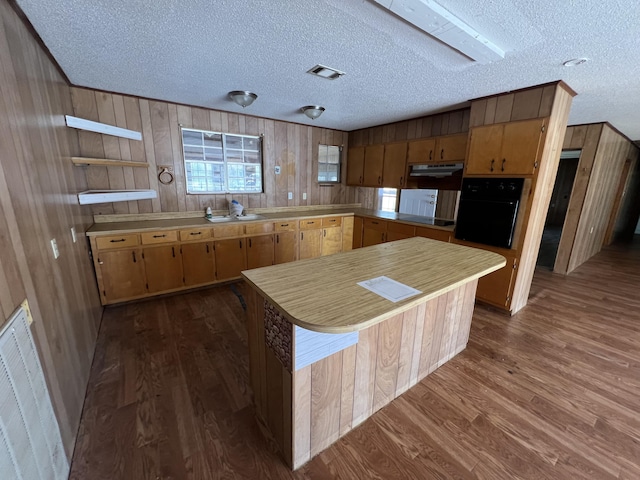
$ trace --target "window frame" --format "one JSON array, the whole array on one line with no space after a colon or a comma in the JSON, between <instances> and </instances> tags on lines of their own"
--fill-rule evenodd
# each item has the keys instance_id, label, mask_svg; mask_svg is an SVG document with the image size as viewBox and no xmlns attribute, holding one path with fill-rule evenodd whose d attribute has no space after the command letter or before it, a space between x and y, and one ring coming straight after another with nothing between
<instances>
[{"instance_id":1,"label":"window frame","mask_svg":"<svg viewBox=\"0 0 640 480\"><path fill-rule=\"evenodd\" d=\"M334 185L342 183L342 175L343 153L344 149L342 145L332 145L319 143L317 153L317 171L316 180L319 185ZM320 170L321 163L327 165L337 165L338 169L337 174L337 180L320 180ZM321 154L320 152L322 147L326 147L328 151L329 147L338 148L338 160L337 164L332 164L328 162L320 162ZM328 155L325 156L328 158Z\"/></svg>"},{"instance_id":2,"label":"window frame","mask_svg":"<svg viewBox=\"0 0 640 480\"><path fill-rule=\"evenodd\" d=\"M259 194L263 194L265 186L264 177L264 148L263 135L252 135L233 133L213 131L180 126L180 136L185 177L186 194L194 195ZM219 190L193 191L193 174L188 173L194 164L201 164L205 166L221 165L223 176L223 189ZM244 171L242 178L247 180L245 166L254 166L260 170L255 176L260 181L259 190L231 190L230 185L230 167L234 165L241 165ZM255 151L244 147L244 139L257 140L257 162L236 162L228 160L229 151L241 152L244 158L245 152ZM207 147L210 148L221 148L222 160L206 160L206 146L204 135L215 136L220 135L221 147ZM193 145L185 142L184 131L197 133L203 135L202 145ZM202 148L203 155L201 160L189 160L186 155L185 147ZM228 137L239 137L242 142L242 149L227 147ZM213 177L205 177L205 181L209 187L208 179Z\"/></svg>"}]
</instances>

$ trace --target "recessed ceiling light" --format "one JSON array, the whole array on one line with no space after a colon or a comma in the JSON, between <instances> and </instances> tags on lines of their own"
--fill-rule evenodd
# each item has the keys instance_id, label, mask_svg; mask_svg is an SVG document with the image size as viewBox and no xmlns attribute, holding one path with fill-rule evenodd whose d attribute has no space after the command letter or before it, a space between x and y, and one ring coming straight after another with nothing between
<instances>
[{"instance_id":1,"label":"recessed ceiling light","mask_svg":"<svg viewBox=\"0 0 640 480\"><path fill-rule=\"evenodd\" d=\"M581 65L589 61L588 60L587 58L581 57L583 58L577 58L566 61L562 65L566 67L571 67Z\"/></svg>"},{"instance_id":2,"label":"recessed ceiling light","mask_svg":"<svg viewBox=\"0 0 640 480\"><path fill-rule=\"evenodd\" d=\"M306 72L327 79L333 80L339 78L346 73L333 68L318 64Z\"/></svg>"}]
</instances>

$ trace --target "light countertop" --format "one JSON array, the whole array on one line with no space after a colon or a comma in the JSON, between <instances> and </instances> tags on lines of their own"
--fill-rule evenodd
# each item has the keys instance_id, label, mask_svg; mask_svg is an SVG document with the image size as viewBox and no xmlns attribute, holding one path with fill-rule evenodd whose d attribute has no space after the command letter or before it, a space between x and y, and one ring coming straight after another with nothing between
<instances>
[{"instance_id":1,"label":"light countertop","mask_svg":"<svg viewBox=\"0 0 640 480\"><path fill-rule=\"evenodd\" d=\"M340 333L361 330L441 295L466 283L499 269L506 264L505 258L493 252L423 238L415 237L328 256L244 271L242 275L249 283L279 309L292 323L310 330L328 333ZM421 291L421 293L396 304L356 284L383 275Z\"/></svg>"}]
</instances>

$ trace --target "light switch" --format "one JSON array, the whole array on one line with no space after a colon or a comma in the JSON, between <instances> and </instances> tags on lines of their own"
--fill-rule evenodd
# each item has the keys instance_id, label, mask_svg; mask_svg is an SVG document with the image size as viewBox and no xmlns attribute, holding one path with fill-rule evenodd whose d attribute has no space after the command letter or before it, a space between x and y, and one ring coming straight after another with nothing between
<instances>
[{"instance_id":1,"label":"light switch","mask_svg":"<svg viewBox=\"0 0 640 480\"><path fill-rule=\"evenodd\" d=\"M293 192L288 192L288 200L292 200L293 198Z\"/></svg>"},{"instance_id":2,"label":"light switch","mask_svg":"<svg viewBox=\"0 0 640 480\"><path fill-rule=\"evenodd\" d=\"M305 200L307 199L307 194L305 191L302 195L302 199Z\"/></svg>"},{"instance_id":3,"label":"light switch","mask_svg":"<svg viewBox=\"0 0 640 480\"><path fill-rule=\"evenodd\" d=\"M279 166L275 166L275 174L278 175L281 173L281 167Z\"/></svg>"},{"instance_id":4,"label":"light switch","mask_svg":"<svg viewBox=\"0 0 640 480\"><path fill-rule=\"evenodd\" d=\"M54 258L55 259L59 258L60 255L59 252L57 245L56 239L54 238L55 239L51 239L50 244L51 242L51 247L53 252Z\"/></svg>"}]
</instances>

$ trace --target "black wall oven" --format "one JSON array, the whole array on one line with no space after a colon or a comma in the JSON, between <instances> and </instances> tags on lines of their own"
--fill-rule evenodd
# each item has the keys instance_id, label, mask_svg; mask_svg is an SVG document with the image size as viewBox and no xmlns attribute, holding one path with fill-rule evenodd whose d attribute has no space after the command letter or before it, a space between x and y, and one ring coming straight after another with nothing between
<instances>
[{"instance_id":1,"label":"black wall oven","mask_svg":"<svg viewBox=\"0 0 640 480\"><path fill-rule=\"evenodd\" d=\"M455 237L459 239L498 247L511 248L513 240L514 231L524 183L524 178L464 178L462 182L462 188L455 232Z\"/></svg>"}]
</instances>

